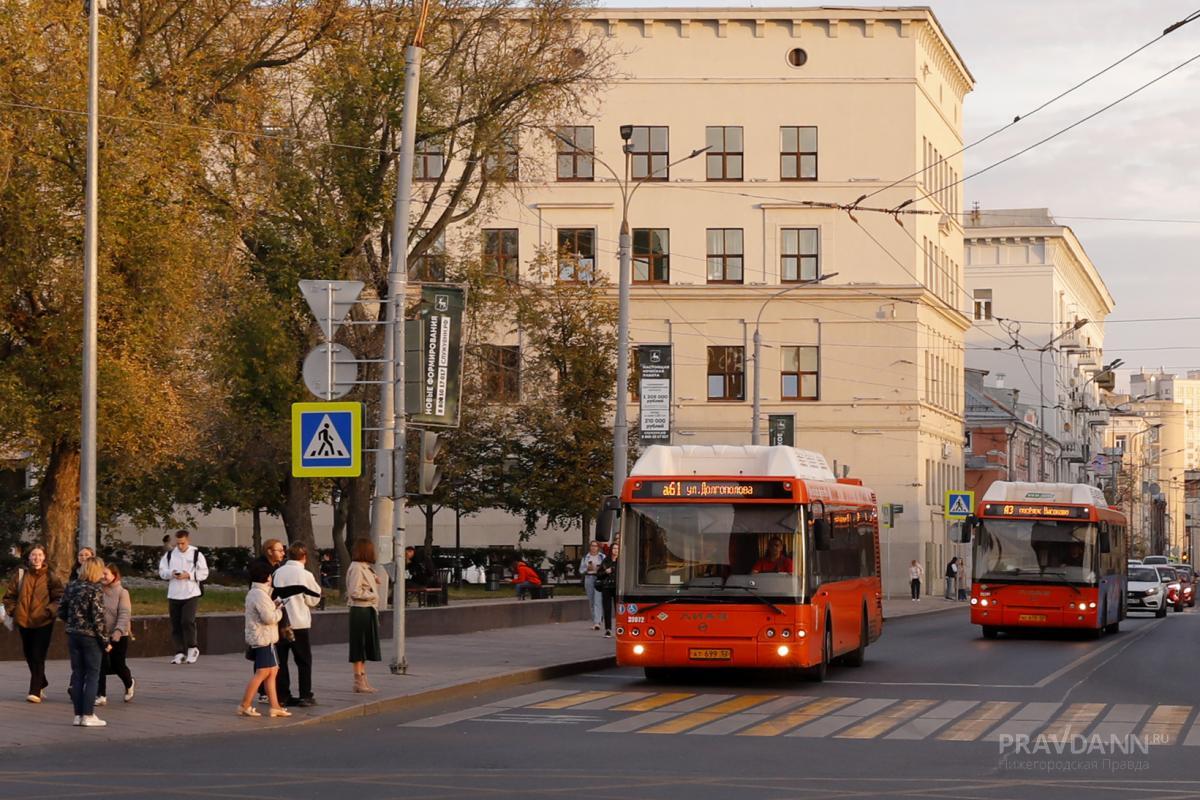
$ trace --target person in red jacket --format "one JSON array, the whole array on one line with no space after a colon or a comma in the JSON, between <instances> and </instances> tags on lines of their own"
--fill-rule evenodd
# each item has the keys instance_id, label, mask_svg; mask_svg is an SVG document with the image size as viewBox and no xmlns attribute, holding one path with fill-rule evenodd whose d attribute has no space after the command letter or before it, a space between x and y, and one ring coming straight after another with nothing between
<instances>
[{"instance_id":1,"label":"person in red jacket","mask_svg":"<svg viewBox=\"0 0 1200 800\"><path fill-rule=\"evenodd\" d=\"M519 556L514 562L513 568L514 572L513 582L515 586L517 599L521 600L526 599L527 594L532 597L536 591L536 587L540 587L542 583L541 579L537 572L533 569Z\"/></svg>"},{"instance_id":2,"label":"person in red jacket","mask_svg":"<svg viewBox=\"0 0 1200 800\"><path fill-rule=\"evenodd\" d=\"M769 541L767 554L756 562L750 572L755 573L791 573L793 569L793 560L786 555L782 539L777 536L772 536Z\"/></svg>"}]
</instances>

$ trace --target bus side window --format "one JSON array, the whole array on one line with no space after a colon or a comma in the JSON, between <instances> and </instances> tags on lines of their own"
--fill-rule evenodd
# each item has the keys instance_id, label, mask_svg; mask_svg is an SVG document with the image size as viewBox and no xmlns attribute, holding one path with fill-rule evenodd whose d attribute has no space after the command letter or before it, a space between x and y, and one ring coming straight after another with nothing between
<instances>
[{"instance_id":1,"label":"bus side window","mask_svg":"<svg viewBox=\"0 0 1200 800\"><path fill-rule=\"evenodd\" d=\"M1112 551L1110 535L1110 528L1108 522L1102 522L1100 525L1098 540L1099 550L1101 554L1108 554Z\"/></svg>"}]
</instances>

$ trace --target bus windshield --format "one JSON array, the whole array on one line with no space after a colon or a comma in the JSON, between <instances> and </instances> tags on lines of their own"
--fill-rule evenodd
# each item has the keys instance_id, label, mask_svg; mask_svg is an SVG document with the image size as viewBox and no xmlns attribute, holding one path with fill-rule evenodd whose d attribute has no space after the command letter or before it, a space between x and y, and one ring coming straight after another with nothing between
<instances>
[{"instance_id":1,"label":"bus windshield","mask_svg":"<svg viewBox=\"0 0 1200 800\"><path fill-rule=\"evenodd\" d=\"M975 581L998 581L1011 580L1043 582L1095 583L1096 579L1096 526L1088 523L1025 519L1019 520L985 519L975 541L974 576Z\"/></svg>"},{"instance_id":2,"label":"bus windshield","mask_svg":"<svg viewBox=\"0 0 1200 800\"><path fill-rule=\"evenodd\" d=\"M800 595L804 565L801 508L791 505L687 504L647 504L629 507L624 546L627 559L632 555L633 569L623 571L623 589L626 594L705 595L753 593L775 597Z\"/></svg>"}]
</instances>

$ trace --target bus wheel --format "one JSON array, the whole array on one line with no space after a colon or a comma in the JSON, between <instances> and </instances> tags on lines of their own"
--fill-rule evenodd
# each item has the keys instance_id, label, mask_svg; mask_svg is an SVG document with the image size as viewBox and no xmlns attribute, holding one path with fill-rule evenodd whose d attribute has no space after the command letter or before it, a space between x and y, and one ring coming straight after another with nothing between
<instances>
[{"instance_id":1,"label":"bus wheel","mask_svg":"<svg viewBox=\"0 0 1200 800\"><path fill-rule=\"evenodd\" d=\"M1115 634L1119 632L1120 626L1120 620L1116 619L1118 620L1108 623L1105 628L1105 632L1109 634Z\"/></svg>"},{"instance_id":2,"label":"bus wheel","mask_svg":"<svg viewBox=\"0 0 1200 800\"><path fill-rule=\"evenodd\" d=\"M653 682L665 682L669 680L671 676L670 669L663 667L645 667L644 672L645 680Z\"/></svg>"},{"instance_id":3,"label":"bus wheel","mask_svg":"<svg viewBox=\"0 0 1200 800\"><path fill-rule=\"evenodd\" d=\"M986 626L982 626L982 636L986 639L996 639L998 635L998 629L994 626Z\"/></svg>"},{"instance_id":4,"label":"bus wheel","mask_svg":"<svg viewBox=\"0 0 1200 800\"><path fill-rule=\"evenodd\" d=\"M865 650L867 646L868 638L868 630L866 613L864 609L861 625L860 640L857 648L844 656L842 662L848 666L858 667L863 665L865 658Z\"/></svg>"},{"instance_id":5,"label":"bus wheel","mask_svg":"<svg viewBox=\"0 0 1200 800\"><path fill-rule=\"evenodd\" d=\"M809 669L808 676L811 681L818 682L822 682L827 679L832 650L832 628L831 623L827 618L823 640L821 660L817 665Z\"/></svg>"}]
</instances>

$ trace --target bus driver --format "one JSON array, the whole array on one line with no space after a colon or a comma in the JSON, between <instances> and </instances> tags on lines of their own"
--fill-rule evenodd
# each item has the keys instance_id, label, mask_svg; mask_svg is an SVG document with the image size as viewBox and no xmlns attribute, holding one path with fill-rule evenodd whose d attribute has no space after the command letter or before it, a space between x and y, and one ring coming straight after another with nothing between
<instances>
[{"instance_id":1,"label":"bus driver","mask_svg":"<svg viewBox=\"0 0 1200 800\"><path fill-rule=\"evenodd\" d=\"M752 574L763 573L791 573L793 569L793 559L785 555L783 540L777 536L773 536L769 539L766 555L755 563L751 571Z\"/></svg>"}]
</instances>

